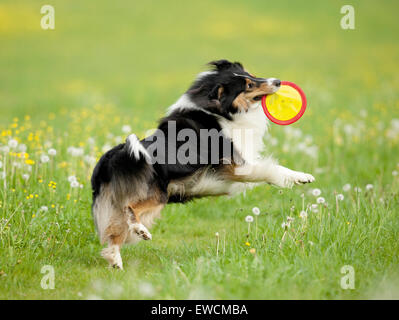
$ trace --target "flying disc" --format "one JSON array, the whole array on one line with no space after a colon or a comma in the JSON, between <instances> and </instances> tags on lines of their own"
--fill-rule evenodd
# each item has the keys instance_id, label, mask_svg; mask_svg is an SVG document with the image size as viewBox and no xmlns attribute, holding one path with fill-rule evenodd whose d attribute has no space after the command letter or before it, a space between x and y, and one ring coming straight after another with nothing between
<instances>
[{"instance_id":1,"label":"flying disc","mask_svg":"<svg viewBox=\"0 0 399 320\"><path fill-rule=\"evenodd\" d=\"M305 112L307 103L305 94L301 88L292 82L282 81L279 90L275 93L263 96L261 101L264 112L269 119L273 122L280 125L289 125L299 120Z\"/></svg>"}]
</instances>

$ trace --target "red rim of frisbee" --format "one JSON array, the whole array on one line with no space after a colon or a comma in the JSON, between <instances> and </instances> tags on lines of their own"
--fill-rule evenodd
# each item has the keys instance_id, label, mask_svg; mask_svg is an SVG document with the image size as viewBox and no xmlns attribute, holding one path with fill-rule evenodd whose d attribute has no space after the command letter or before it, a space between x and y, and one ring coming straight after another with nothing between
<instances>
[{"instance_id":1,"label":"red rim of frisbee","mask_svg":"<svg viewBox=\"0 0 399 320\"><path fill-rule=\"evenodd\" d=\"M303 91L300 87L293 83L288 81L283 81L282 80L281 85L287 85L297 90L301 97L302 103L301 109L297 115L291 119L287 120L280 120L273 117L269 112L266 105L266 99L268 95L263 96L261 101L262 105L262 107L266 116L274 123L281 125L288 125L293 123L300 119L304 113L306 109L307 103L306 97Z\"/></svg>"}]
</instances>

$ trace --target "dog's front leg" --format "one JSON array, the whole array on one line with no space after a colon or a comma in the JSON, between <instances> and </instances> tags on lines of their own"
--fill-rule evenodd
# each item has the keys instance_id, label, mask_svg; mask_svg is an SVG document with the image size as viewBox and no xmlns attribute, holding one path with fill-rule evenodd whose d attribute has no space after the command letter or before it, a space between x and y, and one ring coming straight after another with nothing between
<instances>
[{"instance_id":1,"label":"dog's front leg","mask_svg":"<svg viewBox=\"0 0 399 320\"><path fill-rule=\"evenodd\" d=\"M234 167L231 179L235 181L246 182L266 182L278 186L278 187L289 188L296 184L302 184L314 182L315 178L310 174L305 173L292 170L277 164L274 159L269 158L250 163L246 163L242 165Z\"/></svg>"}]
</instances>

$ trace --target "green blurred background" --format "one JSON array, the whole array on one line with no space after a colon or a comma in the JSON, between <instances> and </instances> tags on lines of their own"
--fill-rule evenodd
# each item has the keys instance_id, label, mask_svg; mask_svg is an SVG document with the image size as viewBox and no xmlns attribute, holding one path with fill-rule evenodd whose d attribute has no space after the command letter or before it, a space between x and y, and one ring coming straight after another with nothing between
<instances>
[{"instance_id":1,"label":"green blurred background","mask_svg":"<svg viewBox=\"0 0 399 320\"><path fill-rule=\"evenodd\" d=\"M70 109L90 106L94 103L111 102L128 116L153 121L166 107L174 102L209 60L224 58L241 61L252 72L260 76L271 76L293 81L301 85L309 97L309 108L323 114L333 107L357 108L359 104L373 98L372 92L380 92L380 96L392 95L392 86L398 87L398 31L397 14L399 6L397 1L351 1L355 8L356 30L343 30L340 26L341 15L340 8L348 1L107 1L15 1L1 0L0 7L0 84L1 121L28 113L34 116L42 117L63 107ZM41 30L40 25L40 7L48 3L55 7L55 30ZM312 121L308 116L303 121Z\"/></svg>"},{"instance_id":2,"label":"green blurred background","mask_svg":"<svg viewBox=\"0 0 399 320\"><path fill-rule=\"evenodd\" d=\"M319 298L387 297L375 289L383 280L389 284L398 278L398 200L399 86L398 1L275 1L107 1L103 0L59 1L24 1L0 0L0 145L6 145L12 137L28 145L29 156L36 161L30 180L25 183L20 176L25 171L17 170L16 184L2 190L0 218L14 218L9 229L3 228L5 241L0 251L0 298L72 298L89 297L91 285L100 279L124 286L123 298L144 298L131 284L146 279L156 288L155 298L189 298L196 284L214 298ZM274 188L261 186L243 196L202 199L186 205L168 205L163 213L163 218L153 229L154 240L124 249L127 273L109 272L99 254L100 248L90 216L91 194L89 181L92 168L67 153L68 146L82 146L86 154L98 158L101 153L127 134L120 129L127 124L140 136L154 125L167 108L186 90L197 73L204 70L208 61L222 58L241 61L249 71L259 76L279 78L297 83L307 94L308 109L299 122L285 128L273 124L267 145L284 166L313 173L317 180L311 185L281 192ZM309 194L310 188L320 188L329 203L328 225L310 213L310 229L304 238L305 252L295 243L280 251L279 244L283 230L280 224L291 214L300 224L299 212L290 211L291 206L302 207L301 193L306 193L306 204L317 201ZM255 205L262 209L259 224L265 241L252 241L263 267L249 272L253 257L245 243L247 229L244 219ZM340 266L350 263L356 267L358 291L344 291L339 288ZM346 182L365 189L366 184L373 183L376 192L345 193L342 214L334 214L335 196ZM39 287L42 264L53 264L57 270L57 291L44 291ZM45 3L55 7L55 30L42 30L40 9ZM340 25L342 5L351 4L355 9L355 30L343 30ZM215 233L227 230L227 252L223 259L214 259ZM46 166L40 163L40 157L51 146L57 149L57 157ZM81 191L72 193L67 177L76 174L85 185ZM297 147L309 139L311 146L317 155L309 156ZM57 181L57 190L48 190L47 183ZM41 205L51 206L48 214L38 211ZM188 283L179 279L182 269L187 275ZM104 297L116 297L105 286ZM206 257L203 270L196 258ZM38 199L24 199L30 193L38 194ZM14 215L22 202L25 212ZM3 154L11 162L16 157ZM176 261L182 268L177 274ZM95 139L95 146L87 142ZM393 291L398 296L397 285Z\"/></svg>"}]
</instances>

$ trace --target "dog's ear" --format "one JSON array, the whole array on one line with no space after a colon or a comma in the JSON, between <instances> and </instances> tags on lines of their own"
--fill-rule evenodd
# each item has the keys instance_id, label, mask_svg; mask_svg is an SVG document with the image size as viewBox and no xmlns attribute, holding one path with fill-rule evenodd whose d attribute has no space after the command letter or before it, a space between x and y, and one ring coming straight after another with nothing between
<instances>
[{"instance_id":1,"label":"dog's ear","mask_svg":"<svg viewBox=\"0 0 399 320\"><path fill-rule=\"evenodd\" d=\"M218 69L218 71L230 68L233 64L229 61L224 59L220 60L218 60L209 62L208 65L214 66L217 71Z\"/></svg>"},{"instance_id":2,"label":"dog's ear","mask_svg":"<svg viewBox=\"0 0 399 320\"><path fill-rule=\"evenodd\" d=\"M222 85L220 84L216 84L209 93L208 97L210 101L215 100L216 100L220 101L222 95L224 91L224 89Z\"/></svg>"}]
</instances>

